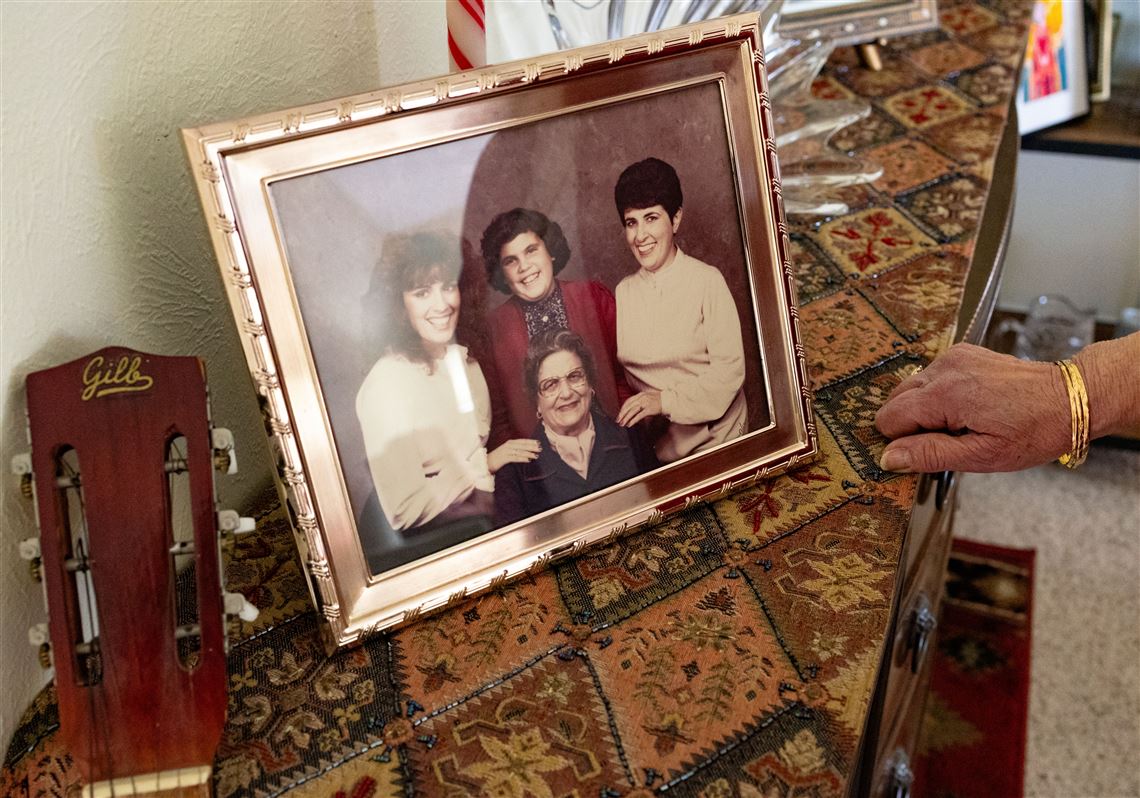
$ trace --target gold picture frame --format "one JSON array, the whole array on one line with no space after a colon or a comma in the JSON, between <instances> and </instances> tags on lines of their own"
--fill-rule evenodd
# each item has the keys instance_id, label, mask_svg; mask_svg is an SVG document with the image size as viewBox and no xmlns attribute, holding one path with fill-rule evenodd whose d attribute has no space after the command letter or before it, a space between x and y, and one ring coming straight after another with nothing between
<instances>
[{"instance_id":1,"label":"gold picture frame","mask_svg":"<svg viewBox=\"0 0 1140 798\"><path fill-rule=\"evenodd\" d=\"M837 46L874 42L882 39L935 29L939 23L937 0L785 0L778 27L780 33L790 38L829 39Z\"/></svg>"},{"instance_id":2,"label":"gold picture frame","mask_svg":"<svg viewBox=\"0 0 1140 798\"><path fill-rule=\"evenodd\" d=\"M462 599L692 504L775 475L815 456L817 440L797 315L758 18L741 15L238 120L182 131L237 327L271 436L279 480L330 648L346 645ZM655 420L623 427L605 410L603 354L588 377L579 370L542 379L548 363L533 353L541 335L521 326L536 385L524 401L538 402L535 463L557 455L556 470L573 461L556 442L581 427L558 427L555 413L589 415L598 442L612 434L660 464L610 472L609 483L549 508L526 499L522 519L501 523L508 473L546 491L548 475L512 448L516 462L498 466L489 498L494 511L471 510L501 449L487 444L497 411L516 399L524 367L492 369L517 330L496 314L516 298L494 292L496 270L506 269L507 244L478 248L507 208L537 208L560 225L573 251L556 282L570 316L584 284L617 319L571 329L585 345L598 328L655 342L681 330L695 289L684 283L681 305L660 326L632 324L633 311L651 308L619 287L628 274L642 274L655 247L617 207L613 186L627 165L671 164L684 189L684 202L666 214L684 256L723 302L697 321L741 341L740 380L728 409L704 422L685 423L679 389L662 386ZM433 271L419 283L398 282L409 241L435 241L443 234L457 246L454 272ZM605 363L635 400L655 393L624 361ZM453 298L421 318L412 305L427 295ZM459 487L444 511L423 509L440 498L455 473ZM420 336L411 355L396 347L409 328ZM669 448L695 429L704 437L689 450ZM455 394L440 393L423 386L445 376ZM385 315L376 297L391 297L404 308ZM708 343L706 360L737 363ZM715 432L736 406L743 420ZM611 407L642 409L626 395ZM422 453L446 438L440 458ZM542 404L547 388L565 404ZM600 473L591 458L578 476ZM422 421L438 412L459 422ZM716 382L697 373L701 391ZM417 361L421 348L438 360ZM390 333L372 334L373 321Z\"/></svg>"}]
</instances>

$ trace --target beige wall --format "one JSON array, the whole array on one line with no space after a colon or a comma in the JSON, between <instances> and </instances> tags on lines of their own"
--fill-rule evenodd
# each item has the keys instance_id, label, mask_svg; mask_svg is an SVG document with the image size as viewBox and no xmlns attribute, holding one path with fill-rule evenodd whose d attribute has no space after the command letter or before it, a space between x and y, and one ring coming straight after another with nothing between
<instances>
[{"instance_id":1,"label":"beige wall","mask_svg":"<svg viewBox=\"0 0 1140 798\"><path fill-rule=\"evenodd\" d=\"M1118 322L1121 308L1140 305L1140 162L1133 160L1028 151L1021 152L1018 164L1016 204L998 305L1006 309L1026 312L1040 294L1061 294L1072 300L1079 308L1091 309L1101 321Z\"/></svg>"},{"instance_id":2,"label":"beige wall","mask_svg":"<svg viewBox=\"0 0 1140 798\"><path fill-rule=\"evenodd\" d=\"M1140 162L1134 160L1027 151L1021 153L1018 166L1016 205L999 305L1010 310L1026 311L1041 293L1065 294L1080 307L1093 310L1100 320L1116 323L1123 307L1140 307ZM1140 78L1140 3L1135 0L1114 0L1113 11L1120 22L1112 64L1112 85L1116 88L1136 85Z\"/></svg>"},{"instance_id":3,"label":"beige wall","mask_svg":"<svg viewBox=\"0 0 1140 798\"><path fill-rule=\"evenodd\" d=\"M10 2L0 3L2 135L0 376L0 467L0 743L6 747L20 714L45 679L26 640L27 626L45 620L40 588L31 582L16 549L19 540L36 533L32 509L6 474L9 457L26 449L23 380L28 372L65 362L111 343L162 354L198 354L206 358L216 423L235 430L242 474L218 480L222 503L237 504L272 479L257 408L177 128L366 90L447 70L442 1L359 0L355 2Z\"/></svg>"}]
</instances>

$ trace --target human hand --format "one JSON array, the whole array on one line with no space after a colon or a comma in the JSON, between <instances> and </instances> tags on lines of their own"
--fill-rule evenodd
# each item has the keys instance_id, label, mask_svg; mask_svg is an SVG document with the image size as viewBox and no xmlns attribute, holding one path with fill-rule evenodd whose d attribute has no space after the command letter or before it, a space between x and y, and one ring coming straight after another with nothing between
<instances>
[{"instance_id":1,"label":"human hand","mask_svg":"<svg viewBox=\"0 0 1140 798\"><path fill-rule=\"evenodd\" d=\"M661 395L660 391L648 390L635 394L626 400L619 411L616 421L621 427L631 427L645 418L662 414Z\"/></svg>"},{"instance_id":2,"label":"human hand","mask_svg":"<svg viewBox=\"0 0 1140 798\"><path fill-rule=\"evenodd\" d=\"M1071 418L1067 393L1059 367L1052 363L1024 361L969 344L956 344L922 371L905 379L892 392L876 416L876 427L893 441L884 449L880 465L885 470L899 472L935 472L939 471L988 472L1017 470L1048 462L1071 449Z\"/></svg>"},{"instance_id":3,"label":"human hand","mask_svg":"<svg viewBox=\"0 0 1140 798\"><path fill-rule=\"evenodd\" d=\"M489 471L494 474L505 465L512 462L521 463L533 461L541 451L541 443L535 439L513 439L505 442L487 454L487 462Z\"/></svg>"}]
</instances>

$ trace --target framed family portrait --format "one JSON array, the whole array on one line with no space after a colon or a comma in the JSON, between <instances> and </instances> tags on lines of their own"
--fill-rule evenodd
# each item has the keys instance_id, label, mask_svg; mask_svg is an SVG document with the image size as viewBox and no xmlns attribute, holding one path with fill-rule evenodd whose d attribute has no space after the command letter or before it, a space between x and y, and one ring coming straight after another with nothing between
<instances>
[{"instance_id":1,"label":"framed family portrait","mask_svg":"<svg viewBox=\"0 0 1140 798\"><path fill-rule=\"evenodd\" d=\"M660 518L665 514L771 476L812 457L818 448L797 318L757 16L741 15L183 132L232 310L272 437L279 479L330 645L346 645Z\"/></svg>"}]
</instances>

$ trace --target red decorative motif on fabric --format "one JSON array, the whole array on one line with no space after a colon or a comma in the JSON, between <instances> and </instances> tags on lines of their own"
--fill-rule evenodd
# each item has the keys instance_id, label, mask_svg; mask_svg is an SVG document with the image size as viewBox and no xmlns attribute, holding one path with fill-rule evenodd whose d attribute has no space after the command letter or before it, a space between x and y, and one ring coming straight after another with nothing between
<instances>
[{"instance_id":1,"label":"red decorative motif on fabric","mask_svg":"<svg viewBox=\"0 0 1140 798\"><path fill-rule=\"evenodd\" d=\"M840 794L842 783L831 768L820 762L818 768L809 773L805 773L780 761L779 756L767 754L759 759L745 766L745 770L761 785L762 795L794 795L806 798L821 798Z\"/></svg>"},{"instance_id":2,"label":"red decorative motif on fabric","mask_svg":"<svg viewBox=\"0 0 1140 798\"><path fill-rule=\"evenodd\" d=\"M884 212L878 212L862 218L862 222L871 225L871 230L865 234L855 225L830 231L832 235L854 241L865 240L866 244L864 251L852 253L849 258L862 273L882 261L876 251L876 245L881 244L886 247L891 248L910 246L915 243L912 239L886 234L883 230L889 230L895 222Z\"/></svg>"},{"instance_id":3,"label":"red decorative motif on fabric","mask_svg":"<svg viewBox=\"0 0 1140 798\"><path fill-rule=\"evenodd\" d=\"M757 534L765 518L776 519L780 517L782 506L778 499L773 495L778 483L768 483L759 495L738 499L738 510L742 513L751 513L752 531ZM788 478L804 485L813 482L830 482L832 478L828 474L809 471L801 471L786 475Z\"/></svg>"},{"instance_id":4,"label":"red decorative motif on fabric","mask_svg":"<svg viewBox=\"0 0 1140 798\"><path fill-rule=\"evenodd\" d=\"M997 19L993 14L975 5L952 7L945 10L940 14L942 25L960 35L974 33L996 25Z\"/></svg>"},{"instance_id":5,"label":"red decorative motif on fabric","mask_svg":"<svg viewBox=\"0 0 1140 798\"><path fill-rule=\"evenodd\" d=\"M835 79L829 76L822 76L816 78L813 82L811 88L811 92L814 97L827 100L841 100L846 99L850 96Z\"/></svg>"},{"instance_id":6,"label":"red decorative motif on fabric","mask_svg":"<svg viewBox=\"0 0 1140 798\"><path fill-rule=\"evenodd\" d=\"M946 99L942 92L937 89L929 89L920 92L918 97L908 98L902 101L902 105L909 109L919 109L915 112L908 115L915 124L924 124L936 118L928 113L932 109L938 111L946 111L954 107Z\"/></svg>"},{"instance_id":7,"label":"red decorative motif on fabric","mask_svg":"<svg viewBox=\"0 0 1140 798\"><path fill-rule=\"evenodd\" d=\"M780 513L780 506L772 496L773 485L769 482L758 496L738 499L738 510L742 513L751 513L752 523L752 529L754 533L758 532L764 517L778 518Z\"/></svg>"},{"instance_id":8,"label":"red decorative motif on fabric","mask_svg":"<svg viewBox=\"0 0 1140 798\"><path fill-rule=\"evenodd\" d=\"M371 798L376 794L377 782L370 777L366 776L359 780L348 793L343 790L338 790L335 794L335 798Z\"/></svg>"}]
</instances>

